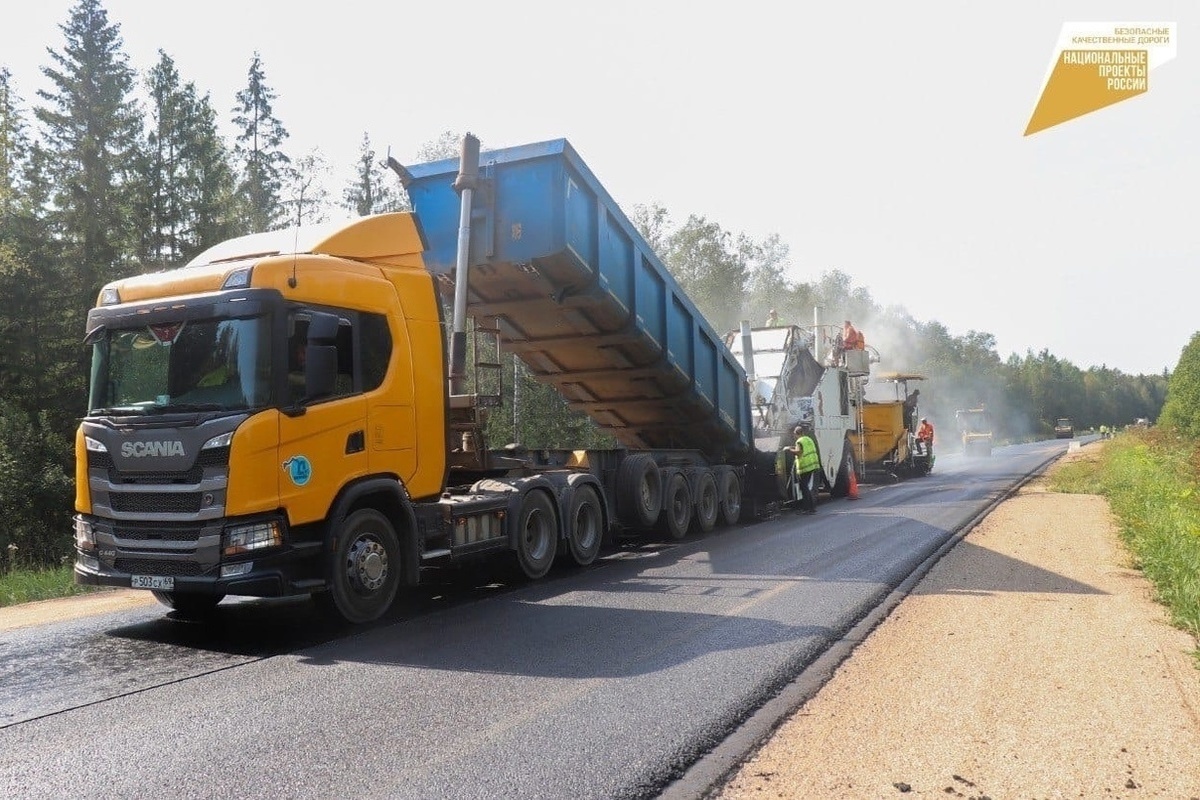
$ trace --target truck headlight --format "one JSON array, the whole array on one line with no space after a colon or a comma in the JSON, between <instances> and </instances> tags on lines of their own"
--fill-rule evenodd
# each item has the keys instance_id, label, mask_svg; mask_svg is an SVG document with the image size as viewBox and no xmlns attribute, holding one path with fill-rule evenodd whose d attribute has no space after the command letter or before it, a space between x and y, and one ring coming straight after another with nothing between
<instances>
[{"instance_id":1,"label":"truck headlight","mask_svg":"<svg viewBox=\"0 0 1200 800\"><path fill-rule=\"evenodd\" d=\"M277 520L263 522L233 527L226 530L223 536L222 551L223 556L232 556L282 545L281 523Z\"/></svg>"},{"instance_id":2,"label":"truck headlight","mask_svg":"<svg viewBox=\"0 0 1200 800\"><path fill-rule=\"evenodd\" d=\"M90 522L77 516L74 521L75 529L74 535L76 547L81 551L95 551L95 541L93 528Z\"/></svg>"},{"instance_id":3,"label":"truck headlight","mask_svg":"<svg viewBox=\"0 0 1200 800\"><path fill-rule=\"evenodd\" d=\"M201 450L226 447L230 446L233 436L233 431L216 436L210 439L203 444Z\"/></svg>"}]
</instances>

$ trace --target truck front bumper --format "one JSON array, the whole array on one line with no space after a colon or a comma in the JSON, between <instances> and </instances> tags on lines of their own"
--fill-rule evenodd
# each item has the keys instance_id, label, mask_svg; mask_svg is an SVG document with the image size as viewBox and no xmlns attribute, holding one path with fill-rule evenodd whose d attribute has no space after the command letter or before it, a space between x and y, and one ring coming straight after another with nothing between
<instances>
[{"instance_id":1,"label":"truck front bumper","mask_svg":"<svg viewBox=\"0 0 1200 800\"><path fill-rule=\"evenodd\" d=\"M201 525L178 525L128 524L82 514L75 517L76 551L74 573L77 584L152 589L188 593L276 597L315 591L324 585L319 569L320 542L294 542L288 534L286 522L276 515L244 519L206 522ZM280 532L278 543L229 555L228 531L275 524Z\"/></svg>"}]
</instances>

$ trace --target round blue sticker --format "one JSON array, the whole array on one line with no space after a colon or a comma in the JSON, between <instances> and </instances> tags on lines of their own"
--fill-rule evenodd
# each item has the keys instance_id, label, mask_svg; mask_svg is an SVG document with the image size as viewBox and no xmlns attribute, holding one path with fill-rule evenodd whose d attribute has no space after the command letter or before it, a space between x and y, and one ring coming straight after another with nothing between
<instances>
[{"instance_id":1,"label":"round blue sticker","mask_svg":"<svg viewBox=\"0 0 1200 800\"><path fill-rule=\"evenodd\" d=\"M312 475L312 467L310 462L305 456L299 455L291 458L284 462L283 465L293 483L298 486L303 486L308 483Z\"/></svg>"}]
</instances>

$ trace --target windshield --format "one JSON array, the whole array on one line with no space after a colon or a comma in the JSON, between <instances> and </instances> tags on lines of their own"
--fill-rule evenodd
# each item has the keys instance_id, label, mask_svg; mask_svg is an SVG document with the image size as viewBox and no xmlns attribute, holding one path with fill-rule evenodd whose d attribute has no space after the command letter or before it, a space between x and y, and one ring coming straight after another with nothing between
<instances>
[{"instance_id":1,"label":"windshield","mask_svg":"<svg viewBox=\"0 0 1200 800\"><path fill-rule=\"evenodd\" d=\"M203 410L240 410L268 405L270 398L270 337L267 317L236 319L209 319L182 321L109 331L94 342L89 407L91 412L124 413L132 414Z\"/></svg>"},{"instance_id":2,"label":"windshield","mask_svg":"<svg viewBox=\"0 0 1200 800\"><path fill-rule=\"evenodd\" d=\"M990 420L986 415L980 412L969 412L965 413L960 413L959 418L960 427L964 432L975 433L985 433L989 431L990 425Z\"/></svg>"}]
</instances>

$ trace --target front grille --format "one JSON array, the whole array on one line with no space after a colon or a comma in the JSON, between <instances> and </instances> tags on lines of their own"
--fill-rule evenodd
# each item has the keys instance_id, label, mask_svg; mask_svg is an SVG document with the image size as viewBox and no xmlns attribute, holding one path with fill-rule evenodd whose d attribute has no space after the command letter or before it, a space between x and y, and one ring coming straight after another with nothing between
<instances>
[{"instance_id":1,"label":"front grille","mask_svg":"<svg viewBox=\"0 0 1200 800\"><path fill-rule=\"evenodd\" d=\"M229 462L230 448L227 446L218 448L211 448L201 451L197 461L198 466L205 467L227 467Z\"/></svg>"},{"instance_id":2,"label":"front grille","mask_svg":"<svg viewBox=\"0 0 1200 800\"><path fill-rule=\"evenodd\" d=\"M112 508L115 512L126 513L162 513L195 514L201 510L202 494L197 492L185 493L129 492L114 493L110 495Z\"/></svg>"},{"instance_id":3,"label":"front grille","mask_svg":"<svg viewBox=\"0 0 1200 800\"><path fill-rule=\"evenodd\" d=\"M128 473L122 474L113 469L108 470L108 479L111 484L118 485L140 484L147 485L168 485L172 484L195 485L203 479L203 468L198 465L185 472L170 472Z\"/></svg>"},{"instance_id":4,"label":"front grille","mask_svg":"<svg viewBox=\"0 0 1200 800\"><path fill-rule=\"evenodd\" d=\"M185 577L201 575L203 571L198 563L183 561L170 561L150 559L117 559L114 563L115 568L121 572L133 575L170 576Z\"/></svg>"},{"instance_id":5,"label":"front grille","mask_svg":"<svg viewBox=\"0 0 1200 800\"><path fill-rule=\"evenodd\" d=\"M166 530L156 529L132 530L117 528L114 535L120 539L130 541L157 541L180 542L184 541L196 543L201 532L195 529L183 530Z\"/></svg>"},{"instance_id":6,"label":"front grille","mask_svg":"<svg viewBox=\"0 0 1200 800\"><path fill-rule=\"evenodd\" d=\"M165 485L176 484L193 485L199 483L203 478L205 468L228 468L230 451L229 447L205 449L201 451L194 466L187 471L167 472L121 472L117 470L109 453L92 451L87 452L88 465L90 469L104 470L107 474L109 482L114 485L144 484L149 485Z\"/></svg>"}]
</instances>

